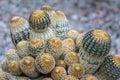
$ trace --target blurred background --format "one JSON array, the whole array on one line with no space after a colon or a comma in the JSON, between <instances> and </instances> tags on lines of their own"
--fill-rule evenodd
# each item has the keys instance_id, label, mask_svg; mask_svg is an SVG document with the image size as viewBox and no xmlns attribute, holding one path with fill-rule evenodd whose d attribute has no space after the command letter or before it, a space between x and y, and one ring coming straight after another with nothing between
<instances>
[{"instance_id":1,"label":"blurred background","mask_svg":"<svg viewBox=\"0 0 120 80\"><path fill-rule=\"evenodd\" d=\"M112 41L112 47L110 53L113 54L120 54L120 0L0 0L0 58L1 60L7 50L13 47L13 45L11 41L9 30L9 24L11 17L15 15L24 17L24 18L28 19L31 12L37 9L39 9L44 5L48 5L52 6L54 10L60 10L64 12L68 19L70 23L70 27L73 29L76 29L79 33L91 30L92 29L101 29L106 31L110 34Z\"/></svg>"}]
</instances>

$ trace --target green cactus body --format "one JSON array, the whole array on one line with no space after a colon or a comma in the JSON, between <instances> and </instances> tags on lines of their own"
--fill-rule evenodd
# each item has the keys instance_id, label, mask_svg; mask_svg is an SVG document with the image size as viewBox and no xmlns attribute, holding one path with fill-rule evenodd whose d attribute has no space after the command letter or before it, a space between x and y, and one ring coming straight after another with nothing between
<instances>
[{"instance_id":1,"label":"green cactus body","mask_svg":"<svg viewBox=\"0 0 120 80\"><path fill-rule=\"evenodd\" d=\"M55 66L55 59L54 58L51 54L47 53L42 54L44 53L40 54L36 57L36 62L35 60L36 64L36 67L39 72L43 74L47 74L51 72Z\"/></svg>"},{"instance_id":2,"label":"green cactus body","mask_svg":"<svg viewBox=\"0 0 120 80\"><path fill-rule=\"evenodd\" d=\"M30 55L29 48L28 49L29 42L27 41L20 41L16 46L16 53L20 56L18 57L22 58L26 56L29 56Z\"/></svg>"},{"instance_id":3,"label":"green cactus body","mask_svg":"<svg viewBox=\"0 0 120 80\"><path fill-rule=\"evenodd\" d=\"M10 22L10 32L12 41L15 46L17 45L17 43L23 40L29 40L29 31L30 31L28 22L26 22L28 21L23 18L18 16L13 16Z\"/></svg>"},{"instance_id":4,"label":"green cactus body","mask_svg":"<svg viewBox=\"0 0 120 80\"><path fill-rule=\"evenodd\" d=\"M56 13L53 17L54 22L53 20L51 26L52 28L53 26L53 30L54 28L57 34L56 36L60 38L61 40L65 39L68 31L70 30L68 21L66 17L62 11L56 11Z\"/></svg>"},{"instance_id":5,"label":"green cactus body","mask_svg":"<svg viewBox=\"0 0 120 80\"><path fill-rule=\"evenodd\" d=\"M83 64L86 70L86 73L89 74L94 73L99 67L103 61L105 56L108 54L111 46L111 40L109 35L105 31L99 30L92 30L90 31L85 34L84 35L82 39L82 43L81 41L82 44L79 50L79 55L81 59L80 63Z\"/></svg>"},{"instance_id":6,"label":"green cactus body","mask_svg":"<svg viewBox=\"0 0 120 80\"><path fill-rule=\"evenodd\" d=\"M76 30L70 30L67 34L67 38L72 38L75 42L79 34Z\"/></svg>"},{"instance_id":7,"label":"green cactus body","mask_svg":"<svg viewBox=\"0 0 120 80\"><path fill-rule=\"evenodd\" d=\"M14 61L19 61L20 59L18 55L17 54L15 49L10 49L6 52L6 56L5 54L8 64L10 61L16 60Z\"/></svg>"},{"instance_id":8,"label":"green cactus body","mask_svg":"<svg viewBox=\"0 0 120 80\"><path fill-rule=\"evenodd\" d=\"M38 32L37 33L46 31L49 26L51 22L48 14L45 12L41 10L36 10L34 11L33 11L29 18L29 22L31 30L33 30L34 32Z\"/></svg>"},{"instance_id":9,"label":"green cactus body","mask_svg":"<svg viewBox=\"0 0 120 80\"><path fill-rule=\"evenodd\" d=\"M41 33L38 33L31 30L30 33L30 40L37 37L38 38L42 39L43 41L47 41L49 38L56 37L55 33L54 32L51 28L48 28L47 30Z\"/></svg>"},{"instance_id":10,"label":"green cactus body","mask_svg":"<svg viewBox=\"0 0 120 80\"><path fill-rule=\"evenodd\" d=\"M62 41L58 38L51 38L47 41L46 46L46 52L50 53L55 59L59 59L59 58L62 54L61 50L62 52Z\"/></svg>"},{"instance_id":11,"label":"green cactus body","mask_svg":"<svg viewBox=\"0 0 120 80\"><path fill-rule=\"evenodd\" d=\"M45 44L42 39L37 38L33 38L35 39L30 40L29 45L29 49L31 53L31 54L33 57L37 57L39 54L44 52L45 50Z\"/></svg>"},{"instance_id":12,"label":"green cactus body","mask_svg":"<svg viewBox=\"0 0 120 80\"><path fill-rule=\"evenodd\" d=\"M100 68L95 74L99 79L113 80L116 80L120 78L120 56L118 55L108 55L105 59Z\"/></svg>"},{"instance_id":13,"label":"green cactus body","mask_svg":"<svg viewBox=\"0 0 120 80\"><path fill-rule=\"evenodd\" d=\"M79 61L79 57L77 53L75 52L69 52L65 55L64 60L68 66L69 66L74 63L78 63Z\"/></svg>"}]
</instances>

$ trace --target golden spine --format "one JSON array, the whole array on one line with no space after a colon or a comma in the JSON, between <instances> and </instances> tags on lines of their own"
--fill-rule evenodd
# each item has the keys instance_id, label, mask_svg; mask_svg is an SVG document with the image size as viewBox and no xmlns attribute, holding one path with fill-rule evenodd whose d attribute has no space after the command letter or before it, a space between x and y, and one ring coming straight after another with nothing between
<instances>
[{"instance_id":1,"label":"golden spine","mask_svg":"<svg viewBox=\"0 0 120 80\"><path fill-rule=\"evenodd\" d=\"M21 75L22 73L21 68L20 70L20 65L19 61L11 61L8 65L9 74L10 73L14 75Z\"/></svg>"},{"instance_id":2,"label":"golden spine","mask_svg":"<svg viewBox=\"0 0 120 80\"><path fill-rule=\"evenodd\" d=\"M64 39L62 42L62 52L63 52L62 56L64 57L68 52L75 51L75 45L74 41L70 38L66 38L68 39Z\"/></svg>"},{"instance_id":3,"label":"golden spine","mask_svg":"<svg viewBox=\"0 0 120 80\"><path fill-rule=\"evenodd\" d=\"M29 50L31 54L33 57L37 57L39 54L44 52L45 50L45 43L43 42L44 41L38 38L33 38L35 39L30 40L29 45Z\"/></svg>"},{"instance_id":4,"label":"golden spine","mask_svg":"<svg viewBox=\"0 0 120 80\"><path fill-rule=\"evenodd\" d=\"M63 60L59 60L56 62L56 66L58 66L66 68L67 66L66 62Z\"/></svg>"},{"instance_id":5,"label":"golden spine","mask_svg":"<svg viewBox=\"0 0 120 80\"><path fill-rule=\"evenodd\" d=\"M109 52L111 45L111 41L110 37L108 33L102 30L90 30L92 31L87 31L89 32L85 33L81 41L81 47L79 49L79 55L81 59L80 63L83 65L84 65L86 72L86 74L91 74L95 72L100 66L104 59L104 58Z\"/></svg>"},{"instance_id":6,"label":"golden spine","mask_svg":"<svg viewBox=\"0 0 120 80\"><path fill-rule=\"evenodd\" d=\"M35 66L35 62L34 58L30 56L27 56L23 58L22 59L20 62L20 67L23 73L28 76L32 78L35 78L39 76L39 74Z\"/></svg>"},{"instance_id":7,"label":"golden spine","mask_svg":"<svg viewBox=\"0 0 120 80\"><path fill-rule=\"evenodd\" d=\"M78 63L79 61L79 57L77 53L75 52L69 52L65 55L64 60L67 65L68 66L69 66L74 63Z\"/></svg>"},{"instance_id":8,"label":"golden spine","mask_svg":"<svg viewBox=\"0 0 120 80\"><path fill-rule=\"evenodd\" d=\"M72 38L75 42L79 34L76 30L70 30L67 34L67 38Z\"/></svg>"},{"instance_id":9,"label":"golden spine","mask_svg":"<svg viewBox=\"0 0 120 80\"><path fill-rule=\"evenodd\" d=\"M67 75L66 70L62 67L58 67L60 66L56 67L55 67L51 73L51 77L55 80L64 80L65 76Z\"/></svg>"},{"instance_id":10,"label":"golden spine","mask_svg":"<svg viewBox=\"0 0 120 80\"><path fill-rule=\"evenodd\" d=\"M33 30L33 32L39 33L43 32L47 30L51 22L48 14L45 12L41 10L37 10L33 11L29 18L29 22L31 30Z\"/></svg>"},{"instance_id":11,"label":"golden spine","mask_svg":"<svg viewBox=\"0 0 120 80\"><path fill-rule=\"evenodd\" d=\"M75 64L71 64L68 69L68 74L76 77L77 78L81 78L85 73L85 71L83 65L82 65L78 63L73 63Z\"/></svg>"},{"instance_id":12,"label":"golden spine","mask_svg":"<svg viewBox=\"0 0 120 80\"><path fill-rule=\"evenodd\" d=\"M51 38L47 41L46 46L46 52L50 53L55 59L59 59L59 58L62 54L61 50L62 52L62 41L58 38Z\"/></svg>"},{"instance_id":13,"label":"golden spine","mask_svg":"<svg viewBox=\"0 0 120 80\"><path fill-rule=\"evenodd\" d=\"M43 54L39 54L36 58L36 67L39 72L43 74L47 74L51 72L55 66L55 61L54 57L50 54L49 53L45 53Z\"/></svg>"}]
</instances>

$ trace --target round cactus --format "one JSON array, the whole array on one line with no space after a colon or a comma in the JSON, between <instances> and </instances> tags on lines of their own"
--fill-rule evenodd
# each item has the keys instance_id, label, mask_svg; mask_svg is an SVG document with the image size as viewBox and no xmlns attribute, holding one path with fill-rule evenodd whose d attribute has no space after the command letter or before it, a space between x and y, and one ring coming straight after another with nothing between
<instances>
[{"instance_id":1,"label":"round cactus","mask_svg":"<svg viewBox=\"0 0 120 80\"><path fill-rule=\"evenodd\" d=\"M68 74L76 77L77 78L81 78L85 73L84 67L80 64L78 63L73 63L75 64L71 64L68 69Z\"/></svg>"},{"instance_id":2,"label":"round cactus","mask_svg":"<svg viewBox=\"0 0 120 80\"><path fill-rule=\"evenodd\" d=\"M29 50L32 56L37 57L40 53L44 52L45 48L45 43L43 42L44 41L38 38L33 38L35 39L31 39L29 42Z\"/></svg>"},{"instance_id":3,"label":"round cactus","mask_svg":"<svg viewBox=\"0 0 120 80\"><path fill-rule=\"evenodd\" d=\"M107 32L100 30L92 30L90 31L85 34L84 35L82 40L81 41L82 45L79 50L80 59L81 59L80 63L84 65L85 69L87 74L91 74L95 72L99 67L103 61L105 56L109 53L110 48L111 44L111 40L110 37Z\"/></svg>"},{"instance_id":4,"label":"round cactus","mask_svg":"<svg viewBox=\"0 0 120 80\"><path fill-rule=\"evenodd\" d=\"M77 80L79 79L71 75L67 75L64 79L65 80Z\"/></svg>"},{"instance_id":5,"label":"round cactus","mask_svg":"<svg viewBox=\"0 0 120 80\"><path fill-rule=\"evenodd\" d=\"M104 60L104 61L101 66L99 70L97 70L99 71L94 74L100 79L105 80L116 80L120 78L120 56L115 54L113 55L108 55Z\"/></svg>"},{"instance_id":6,"label":"round cactus","mask_svg":"<svg viewBox=\"0 0 120 80\"><path fill-rule=\"evenodd\" d=\"M51 77L55 80L63 80L67 74L65 69L62 67L55 67L51 73Z\"/></svg>"},{"instance_id":7,"label":"round cactus","mask_svg":"<svg viewBox=\"0 0 120 80\"><path fill-rule=\"evenodd\" d=\"M7 59L8 63L13 60L19 61L20 59L18 55L17 54L15 49L9 49L6 53L6 55L5 55Z\"/></svg>"},{"instance_id":8,"label":"round cactus","mask_svg":"<svg viewBox=\"0 0 120 80\"><path fill-rule=\"evenodd\" d=\"M67 32L70 30L68 21L66 17L62 11L56 11L56 13L53 17L54 22L53 20L51 25L53 25L50 27L53 27L53 30L54 28L57 34L57 38L58 37L62 40L66 38Z\"/></svg>"},{"instance_id":9,"label":"round cactus","mask_svg":"<svg viewBox=\"0 0 120 80\"><path fill-rule=\"evenodd\" d=\"M21 68L20 70L20 65L19 61L11 61L8 65L9 74L10 73L14 75L21 75L22 73Z\"/></svg>"},{"instance_id":10,"label":"round cactus","mask_svg":"<svg viewBox=\"0 0 120 80\"><path fill-rule=\"evenodd\" d=\"M51 72L55 66L55 62L54 58L51 54L47 53L43 53L45 54L39 54L36 58L36 67L40 73L45 74L47 74Z\"/></svg>"},{"instance_id":11,"label":"round cactus","mask_svg":"<svg viewBox=\"0 0 120 80\"><path fill-rule=\"evenodd\" d=\"M101 56L103 56L109 53L111 45L111 40L109 34L107 32L100 30L92 30L88 32L87 32L83 38L82 41L83 48L86 49L84 50L91 54Z\"/></svg>"},{"instance_id":12,"label":"round cactus","mask_svg":"<svg viewBox=\"0 0 120 80\"><path fill-rule=\"evenodd\" d=\"M47 41L46 46L46 52L50 53L55 59L59 59L59 58L62 54L61 50L62 52L62 41L58 38L51 38Z\"/></svg>"},{"instance_id":13,"label":"round cactus","mask_svg":"<svg viewBox=\"0 0 120 80\"><path fill-rule=\"evenodd\" d=\"M23 73L28 76L32 78L38 77L39 75L39 74L35 66L35 62L34 58L30 56L27 56L23 58L22 59L20 62L20 67Z\"/></svg>"},{"instance_id":14,"label":"round cactus","mask_svg":"<svg viewBox=\"0 0 120 80\"><path fill-rule=\"evenodd\" d=\"M75 51L75 45L74 41L70 38L66 38L68 39L64 39L62 42L62 52L63 52L62 56L64 57L67 53L71 51Z\"/></svg>"},{"instance_id":15,"label":"round cactus","mask_svg":"<svg viewBox=\"0 0 120 80\"><path fill-rule=\"evenodd\" d=\"M69 66L74 63L78 63L79 61L79 57L77 53L75 52L69 52L65 55L64 60L68 66Z\"/></svg>"},{"instance_id":16,"label":"round cactus","mask_svg":"<svg viewBox=\"0 0 120 80\"><path fill-rule=\"evenodd\" d=\"M75 30L70 30L67 34L67 36L65 37L73 39L75 42L77 37L78 37L79 33Z\"/></svg>"},{"instance_id":17,"label":"round cactus","mask_svg":"<svg viewBox=\"0 0 120 80\"><path fill-rule=\"evenodd\" d=\"M66 62L63 60L59 60L56 62L56 66L58 66L66 68L67 66Z\"/></svg>"},{"instance_id":18,"label":"round cactus","mask_svg":"<svg viewBox=\"0 0 120 80\"><path fill-rule=\"evenodd\" d=\"M97 80L99 79L95 76L91 74L87 74L85 75L80 79L83 80Z\"/></svg>"},{"instance_id":19,"label":"round cactus","mask_svg":"<svg viewBox=\"0 0 120 80\"><path fill-rule=\"evenodd\" d=\"M16 46L17 43L23 40L29 40L29 31L30 31L28 22L26 22L28 21L23 18L18 16L14 16L11 18L10 25L10 32L12 41L15 46Z\"/></svg>"},{"instance_id":20,"label":"round cactus","mask_svg":"<svg viewBox=\"0 0 120 80\"><path fill-rule=\"evenodd\" d=\"M18 57L22 58L26 56L29 56L30 55L29 48L28 49L29 42L27 41L20 41L16 46L16 53L20 56Z\"/></svg>"},{"instance_id":21,"label":"round cactus","mask_svg":"<svg viewBox=\"0 0 120 80\"><path fill-rule=\"evenodd\" d=\"M35 32L42 32L46 31L49 26L51 22L48 14L45 12L41 10L36 10L34 11L33 11L29 18L29 20L30 28Z\"/></svg>"}]
</instances>

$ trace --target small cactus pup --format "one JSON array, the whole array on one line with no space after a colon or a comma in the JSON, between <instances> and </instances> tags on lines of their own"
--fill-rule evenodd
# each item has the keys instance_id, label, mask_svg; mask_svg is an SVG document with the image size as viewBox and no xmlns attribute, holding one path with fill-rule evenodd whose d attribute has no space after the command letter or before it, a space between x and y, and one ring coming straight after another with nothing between
<instances>
[{"instance_id":1,"label":"small cactus pup","mask_svg":"<svg viewBox=\"0 0 120 80\"><path fill-rule=\"evenodd\" d=\"M66 70L67 65L65 61L63 60L57 60L56 65L57 66L64 67Z\"/></svg>"},{"instance_id":2,"label":"small cactus pup","mask_svg":"<svg viewBox=\"0 0 120 80\"><path fill-rule=\"evenodd\" d=\"M75 42L79 34L76 30L70 30L67 34L67 38L72 38Z\"/></svg>"},{"instance_id":3,"label":"small cactus pup","mask_svg":"<svg viewBox=\"0 0 120 80\"><path fill-rule=\"evenodd\" d=\"M16 53L20 56L18 57L22 58L26 56L29 56L30 54L28 46L29 45L29 41L20 41L16 46Z\"/></svg>"},{"instance_id":4,"label":"small cactus pup","mask_svg":"<svg viewBox=\"0 0 120 80\"><path fill-rule=\"evenodd\" d=\"M42 39L38 38L34 38L30 40L29 45L29 50L31 54L33 57L37 57L39 54L44 52L45 50L45 43Z\"/></svg>"},{"instance_id":5,"label":"small cactus pup","mask_svg":"<svg viewBox=\"0 0 120 80\"><path fill-rule=\"evenodd\" d=\"M113 54L106 56L106 58L104 60L104 61L100 67L100 69L95 73L96 74L94 75L98 77L98 79L103 80L118 80L120 77L120 55L114 54Z\"/></svg>"},{"instance_id":6,"label":"small cactus pup","mask_svg":"<svg viewBox=\"0 0 120 80\"><path fill-rule=\"evenodd\" d=\"M68 39L64 39L62 42L62 51L63 55L62 53L62 59L68 52L75 51L75 45L74 41L70 38L66 38Z\"/></svg>"},{"instance_id":7,"label":"small cactus pup","mask_svg":"<svg viewBox=\"0 0 120 80\"><path fill-rule=\"evenodd\" d=\"M55 67L51 73L51 78L52 76L53 80L64 80L64 79L67 74L66 70L62 67L56 66L58 67Z\"/></svg>"},{"instance_id":8,"label":"small cactus pup","mask_svg":"<svg viewBox=\"0 0 120 80\"><path fill-rule=\"evenodd\" d=\"M23 18L19 16L14 16L11 18L10 25L10 32L12 41L15 46L17 45L17 43L23 40L29 40L29 31L30 33L29 25L26 19Z\"/></svg>"},{"instance_id":9,"label":"small cactus pup","mask_svg":"<svg viewBox=\"0 0 120 80\"><path fill-rule=\"evenodd\" d=\"M79 57L77 53L75 52L69 52L65 55L64 60L66 62L67 66L69 66L74 63L78 63L79 61Z\"/></svg>"},{"instance_id":10,"label":"small cactus pup","mask_svg":"<svg viewBox=\"0 0 120 80\"><path fill-rule=\"evenodd\" d=\"M62 11L56 11L56 13L53 17L53 21L54 20L51 25L52 28L53 26L53 30L54 28L57 34L57 38L58 37L62 40L66 38L67 34L70 29L69 27L69 23L65 15Z\"/></svg>"},{"instance_id":11,"label":"small cactus pup","mask_svg":"<svg viewBox=\"0 0 120 80\"><path fill-rule=\"evenodd\" d=\"M110 37L108 33L102 30L90 30L92 31L88 31L84 36L81 43L82 43L82 45L79 50L80 62L80 63L84 65L86 72L86 74L91 74L95 72L99 67L103 61L105 56L108 54L109 54L110 49L111 45L111 41Z\"/></svg>"},{"instance_id":12,"label":"small cactus pup","mask_svg":"<svg viewBox=\"0 0 120 80\"><path fill-rule=\"evenodd\" d=\"M67 75L64 79L65 80L79 80L79 79L71 75Z\"/></svg>"},{"instance_id":13,"label":"small cactus pup","mask_svg":"<svg viewBox=\"0 0 120 80\"><path fill-rule=\"evenodd\" d=\"M47 41L46 46L46 52L50 53L57 61L62 54L61 50L62 52L62 42L59 38L53 37L55 38L51 38Z\"/></svg>"},{"instance_id":14,"label":"small cactus pup","mask_svg":"<svg viewBox=\"0 0 120 80\"><path fill-rule=\"evenodd\" d=\"M55 60L53 56L51 54L47 53L41 53L43 54L39 54L36 58L36 62L35 60L36 64L36 67L39 72L43 74L47 74L51 72L55 66Z\"/></svg>"},{"instance_id":15,"label":"small cactus pup","mask_svg":"<svg viewBox=\"0 0 120 80\"><path fill-rule=\"evenodd\" d=\"M22 73L21 68L20 70L20 65L19 61L11 61L8 65L9 74L10 73L14 75L21 75Z\"/></svg>"},{"instance_id":16,"label":"small cactus pup","mask_svg":"<svg viewBox=\"0 0 120 80\"><path fill-rule=\"evenodd\" d=\"M1 71L0 72L0 80L15 80L13 76L11 74Z\"/></svg>"},{"instance_id":17,"label":"small cactus pup","mask_svg":"<svg viewBox=\"0 0 120 80\"><path fill-rule=\"evenodd\" d=\"M76 77L76 78L80 78L85 74L85 70L83 66L84 65L82 65L78 63L73 63L75 64L71 64L68 69L68 74Z\"/></svg>"},{"instance_id":18,"label":"small cactus pup","mask_svg":"<svg viewBox=\"0 0 120 80\"><path fill-rule=\"evenodd\" d=\"M41 10L37 10L33 11L29 18L29 22L31 30L30 33L30 39L32 39L36 37L39 38L43 39L45 41L52 37L55 37L56 35L54 31L50 28L50 23L51 23L49 15L45 12Z\"/></svg>"},{"instance_id":19,"label":"small cactus pup","mask_svg":"<svg viewBox=\"0 0 120 80\"><path fill-rule=\"evenodd\" d=\"M35 78L39 76L39 74L35 66L35 62L34 58L30 56L27 56L23 58L22 59L20 62L20 67L22 71L25 75L30 77L31 78Z\"/></svg>"},{"instance_id":20,"label":"small cactus pup","mask_svg":"<svg viewBox=\"0 0 120 80\"><path fill-rule=\"evenodd\" d=\"M6 52L5 56L9 64L10 61L16 60L14 61L19 61L20 59L18 55L17 54L15 49L10 49Z\"/></svg>"},{"instance_id":21,"label":"small cactus pup","mask_svg":"<svg viewBox=\"0 0 120 80\"><path fill-rule=\"evenodd\" d=\"M91 74L86 74L83 76L82 77L80 80L99 80L97 77ZM102 80L101 78L100 80Z\"/></svg>"}]
</instances>

